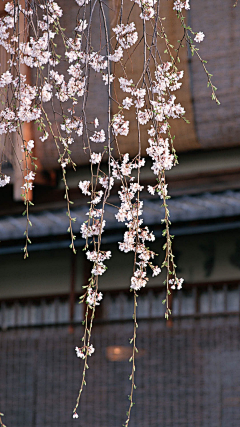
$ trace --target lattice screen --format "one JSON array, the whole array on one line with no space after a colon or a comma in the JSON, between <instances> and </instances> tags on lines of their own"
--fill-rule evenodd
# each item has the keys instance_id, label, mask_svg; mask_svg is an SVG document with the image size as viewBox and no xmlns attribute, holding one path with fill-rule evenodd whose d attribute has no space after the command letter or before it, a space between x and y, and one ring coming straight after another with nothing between
<instances>
[{"instance_id":1,"label":"lattice screen","mask_svg":"<svg viewBox=\"0 0 240 427\"><path fill-rule=\"evenodd\" d=\"M78 420L72 420L71 415L81 377L81 361L75 356L74 347L80 345L81 327L76 327L71 335L66 327L50 327L13 330L0 333L0 383L1 411L5 413L4 421L8 427L68 427L72 426L105 427L119 427L124 423L130 385L128 378L131 367L129 361L111 361L106 357L112 354L110 346L127 346L132 333L132 322L127 322L96 325L92 341L97 350L90 360L90 369L87 375L87 387L84 392ZM168 328L163 320L143 320L139 322L137 345L139 349L136 378L137 388L130 427L236 427L240 425L240 327L239 316L232 316L195 320L191 319L174 321L172 328Z\"/></svg>"}]
</instances>

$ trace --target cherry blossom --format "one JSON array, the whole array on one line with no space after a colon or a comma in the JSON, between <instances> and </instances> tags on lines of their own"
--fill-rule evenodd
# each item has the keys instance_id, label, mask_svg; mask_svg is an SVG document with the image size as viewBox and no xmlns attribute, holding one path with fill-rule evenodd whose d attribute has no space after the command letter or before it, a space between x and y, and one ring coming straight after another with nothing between
<instances>
[{"instance_id":1,"label":"cherry blossom","mask_svg":"<svg viewBox=\"0 0 240 427\"><path fill-rule=\"evenodd\" d=\"M80 7L84 5L85 3L87 5L89 2L89 0L75 0L76 2Z\"/></svg>"},{"instance_id":2,"label":"cherry blossom","mask_svg":"<svg viewBox=\"0 0 240 427\"><path fill-rule=\"evenodd\" d=\"M120 88L125 92L132 92L134 84L133 86L133 80L131 79L129 80L125 78L121 77L119 78Z\"/></svg>"},{"instance_id":3,"label":"cherry blossom","mask_svg":"<svg viewBox=\"0 0 240 427\"><path fill-rule=\"evenodd\" d=\"M27 181L32 180L36 179L35 178L36 173L35 173L31 171L23 178L27 180Z\"/></svg>"},{"instance_id":4,"label":"cherry blossom","mask_svg":"<svg viewBox=\"0 0 240 427\"><path fill-rule=\"evenodd\" d=\"M73 414L73 418L77 419L79 416L76 412Z\"/></svg>"},{"instance_id":5,"label":"cherry blossom","mask_svg":"<svg viewBox=\"0 0 240 427\"><path fill-rule=\"evenodd\" d=\"M127 136L129 132L129 121L125 121L124 118L124 116L120 114L114 116L112 121L113 133L117 136L118 134L123 136Z\"/></svg>"},{"instance_id":6,"label":"cherry blossom","mask_svg":"<svg viewBox=\"0 0 240 427\"><path fill-rule=\"evenodd\" d=\"M105 85L108 85L108 83L112 83L114 80L115 78L111 73L108 77L108 74L103 74L103 78L102 76L104 83L105 81Z\"/></svg>"},{"instance_id":7,"label":"cherry blossom","mask_svg":"<svg viewBox=\"0 0 240 427\"><path fill-rule=\"evenodd\" d=\"M120 60L123 56L123 50L121 46L119 46L114 52L114 53L108 56L109 60L115 62L119 62Z\"/></svg>"},{"instance_id":8,"label":"cherry blossom","mask_svg":"<svg viewBox=\"0 0 240 427\"><path fill-rule=\"evenodd\" d=\"M90 185L90 181L86 181L86 180L84 181L80 181L78 187L79 185L79 187L84 195L88 195L91 196L91 192L89 190Z\"/></svg>"},{"instance_id":9,"label":"cherry blossom","mask_svg":"<svg viewBox=\"0 0 240 427\"><path fill-rule=\"evenodd\" d=\"M175 278L176 279L171 279L169 280L169 284L170 284L172 289L176 289L178 290L182 289L182 285L184 281L184 280L182 277L181 279Z\"/></svg>"},{"instance_id":10,"label":"cherry blossom","mask_svg":"<svg viewBox=\"0 0 240 427\"><path fill-rule=\"evenodd\" d=\"M205 36L206 35L202 32L198 32L194 38L195 41L199 43L203 41Z\"/></svg>"},{"instance_id":11,"label":"cherry blossom","mask_svg":"<svg viewBox=\"0 0 240 427\"><path fill-rule=\"evenodd\" d=\"M102 154L100 153L92 153L91 156L90 162L93 164L99 164L101 162Z\"/></svg>"},{"instance_id":12,"label":"cherry blossom","mask_svg":"<svg viewBox=\"0 0 240 427\"><path fill-rule=\"evenodd\" d=\"M105 142L105 138L106 139L104 130L100 130L102 131L95 131L93 135L91 137L90 135L90 140L97 143L101 143Z\"/></svg>"},{"instance_id":13,"label":"cherry blossom","mask_svg":"<svg viewBox=\"0 0 240 427\"><path fill-rule=\"evenodd\" d=\"M184 2L180 0L178 0L174 1L173 11L174 10L179 11L183 11L181 10L183 9L189 10L190 9L189 0L187 0Z\"/></svg>"},{"instance_id":14,"label":"cherry blossom","mask_svg":"<svg viewBox=\"0 0 240 427\"><path fill-rule=\"evenodd\" d=\"M7 185L10 181L10 177L6 175L2 178L4 179L0 178L0 187L3 187Z\"/></svg>"},{"instance_id":15,"label":"cherry blossom","mask_svg":"<svg viewBox=\"0 0 240 427\"><path fill-rule=\"evenodd\" d=\"M33 150L34 146L34 142L33 140L29 140L26 144L27 145L22 144L24 145L21 145L21 151L24 152L26 151L31 152Z\"/></svg>"},{"instance_id":16,"label":"cherry blossom","mask_svg":"<svg viewBox=\"0 0 240 427\"><path fill-rule=\"evenodd\" d=\"M92 344L87 348L87 352L89 356L90 354L90 356L94 353L95 349Z\"/></svg>"},{"instance_id":17,"label":"cherry blossom","mask_svg":"<svg viewBox=\"0 0 240 427\"><path fill-rule=\"evenodd\" d=\"M98 305L99 305L101 300L102 300L103 296L103 295L100 291L99 293L95 292L92 288L89 287L87 290L87 297L86 301L90 308L93 308L93 306Z\"/></svg>"},{"instance_id":18,"label":"cherry blossom","mask_svg":"<svg viewBox=\"0 0 240 427\"><path fill-rule=\"evenodd\" d=\"M132 98L126 97L122 102L123 107L128 110L129 110L132 105L133 105Z\"/></svg>"},{"instance_id":19,"label":"cherry blossom","mask_svg":"<svg viewBox=\"0 0 240 427\"><path fill-rule=\"evenodd\" d=\"M87 28L88 24L86 20L85 19L83 20L80 19L79 23L78 21L78 26L74 29L77 31L82 32Z\"/></svg>"},{"instance_id":20,"label":"cherry blossom","mask_svg":"<svg viewBox=\"0 0 240 427\"><path fill-rule=\"evenodd\" d=\"M114 178L112 177L109 178L107 175L103 177L99 177L99 183L104 187L102 188L108 189L109 187L111 191L112 186L113 188L114 182Z\"/></svg>"},{"instance_id":21,"label":"cherry blossom","mask_svg":"<svg viewBox=\"0 0 240 427\"><path fill-rule=\"evenodd\" d=\"M77 357L84 359L85 357L85 355L81 349L77 347L75 347L75 349ZM76 416L73 418L78 418Z\"/></svg>"},{"instance_id":22,"label":"cherry blossom","mask_svg":"<svg viewBox=\"0 0 240 427\"><path fill-rule=\"evenodd\" d=\"M114 28L112 30L116 35L116 39L120 45L123 49L128 49L134 44L135 44L138 39L138 34L136 30L135 23L133 22L131 23L126 25L122 24L118 25Z\"/></svg>"}]
</instances>

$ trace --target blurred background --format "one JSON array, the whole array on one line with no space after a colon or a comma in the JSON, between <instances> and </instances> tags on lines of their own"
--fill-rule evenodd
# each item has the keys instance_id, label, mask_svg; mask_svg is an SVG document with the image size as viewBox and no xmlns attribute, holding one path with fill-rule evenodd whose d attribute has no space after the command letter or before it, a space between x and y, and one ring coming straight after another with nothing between
<instances>
[{"instance_id":1,"label":"blurred background","mask_svg":"<svg viewBox=\"0 0 240 427\"><path fill-rule=\"evenodd\" d=\"M240 6L233 9L233 1L203 0L193 2L187 18L194 31L203 31L206 37L199 47L202 57L208 61L208 68L218 89L219 107L212 101L205 74L200 63L183 49L181 55L181 67L185 72L184 88L177 94L186 111L190 124L177 120L173 127L180 164L168 174L170 215L178 275L185 279L183 290L171 293L172 317L167 323L164 319L164 300L163 276L150 278L148 286L139 293L137 314L139 319L137 342L138 350L136 380L137 387L130 425L138 427L238 427L240 420L240 121L240 72L239 40L240 36ZM63 426L116 427L123 424L128 404L131 347L133 299L129 290L133 256L119 252L117 242L121 241L125 228L115 221L116 210L109 205L106 210L106 228L102 239L104 250L112 250L112 258L108 263L109 269L100 280L100 289L105 296L97 309L92 342L96 350L90 361L78 421L71 418L82 376L82 361L76 357L74 347L81 346L83 306L79 301L83 285L87 284L91 268L82 251L84 244L79 231L87 213L86 200L78 188L79 179L89 179L88 160L84 155L81 142L73 146L73 157L78 166L77 172L67 171L73 210L77 255L73 254L69 248L68 220L64 198L64 189L52 141L40 142L38 133L29 126L24 132L35 140L39 168L32 196L31 219L29 259L23 261L24 232L27 221L22 215L24 208L21 196L22 175L14 152L20 153L17 141L10 141L2 162L2 172L11 176L11 183L0 190L0 376L1 412L5 413L4 422L9 427L46 427ZM163 244L160 201L145 190L143 194L144 202L144 224L154 231L156 240L151 247L158 253L161 264ZM183 32L172 11L172 3L166 2L162 7L170 40L180 39ZM107 100L98 88L97 76L87 108L101 119ZM143 171L142 184L156 185L151 173L151 165L148 161ZM67 29L78 7L73 1L69 13L63 16L62 25ZM134 155L138 146L134 142L124 138L122 146ZM111 203L118 204L118 186L111 191ZM1 48L1 74L6 68L6 56ZM109 22L113 19L109 8Z\"/></svg>"}]
</instances>

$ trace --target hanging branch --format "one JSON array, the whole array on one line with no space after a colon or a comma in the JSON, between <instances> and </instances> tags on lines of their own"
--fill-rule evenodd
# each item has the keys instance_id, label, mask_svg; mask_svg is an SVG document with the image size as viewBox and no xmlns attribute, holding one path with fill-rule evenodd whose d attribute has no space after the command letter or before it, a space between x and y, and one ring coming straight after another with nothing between
<instances>
[{"instance_id":1,"label":"hanging branch","mask_svg":"<svg viewBox=\"0 0 240 427\"><path fill-rule=\"evenodd\" d=\"M176 48L169 41L163 22L160 0L147 1L135 0L128 11L126 2L120 1L115 10L116 18L115 26L109 25L105 8L110 6L99 0L70 0L79 7L71 38L67 36L61 22L64 11L54 0L25 0L25 9L18 0L5 4L6 16L0 18L0 44L10 56L7 65L8 69L0 76L0 84L4 106L0 113L0 132L5 138L15 133L22 144L23 159L18 159L23 177L23 200L25 205L26 223L24 257L28 257L29 231L30 226L29 211L32 204L30 197L37 171L37 158L33 157L35 140L25 140L24 127L26 123L37 123L41 142L55 146L56 166L60 165L65 192L66 208L69 221L70 247L75 254L73 226L75 219L72 214L68 183L68 167L76 171L77 166L72 158L72 147L77 141L82 147L86 161L90 163L90 179L79 181L79 187L88 204L88 217L81 226L81 235L85 242L86 258L93 263L90 276L80 299L86 306L83 323L82 345L75 347L77 357L83 360L82 380L73 413L73 418L78 418L78 409L85 384L89 357L96 351L91 341L95 312L103 297L99 289L99 280L108 267L103 263L111 258L111 251L102 251L102 234L106 225L105 212L106 204L116 207L116 221L124 223L126 227L122 241L118 243L120 252L133 252L133 270L130 286L134 299L132 345L129 404L125 426L129 426L134 397L137 345L137 298L140 290L147 285L149 270L154 277L160 274L162 268L152 263L157 254L148 247L156 237L143 223L142 215L143 211L141 170L145 165L145 159L142 155L143 140L147 137L141 129L147 129L149 146L146 150L146 157L151 157L156 184L147 186L148 193L154 197L159 196L159 204L164 210L162 221L164 225L163 236L166 240L163 249L165 256L162 267L165 271L166 303L165 318L171 314L169 299L172 289L181 289L183 280L177 277L170 230L170 215L167 202L169 198L165 173L178 163L171 133L170 119L182 119L186 121L184 108L177 102L175 92L181 88L183 73L177 66L180 60L180 53L185 39L192 53L196 54L206 73L213 99L218 103L216 88L212 83L211 77L195 43L203 42L205 35L201 32L195 32L185 24L184 12L190 9L189 1L173 0L173 8L183 28L183 35ZM106 123L101 123L100 116L93 119L89 110L89 93L96 74L102 77L98 87L105 88L107 96ZM130 133L133 144L138 147L134 156L122 149L122 142ZM119 203L111 204L111 190L118 183ZM100 39L94 40L95 23L94 17L98 13ZM6 186L10 181L10 177L3 174L0 168L0 187ZM130 110L136 115L137 133L132 132L132 118ZM136 55L144 59L140 70L135 68ZM67 63L67 71L61 75L58 67ZM27 70L31 70L32 82L27 78ZM64 50L64 56L59 55L60 47ZM169 60L162 61L165 54ZM57 36L59 45L54 41ZM104 41L102 46L102 31Z\"/></svg>"},{"instance_id":2,"label":"hanging branch","mask_svg":"<svg viewBox=\"0 0 240 427\"><path fill-rule=\"evenodd\" d=\"M2 417L5 415L2 413L0 413L0 426L3 427L7 427L5 426L7 425L3 424Z\"/></svg>"}]
</instances>

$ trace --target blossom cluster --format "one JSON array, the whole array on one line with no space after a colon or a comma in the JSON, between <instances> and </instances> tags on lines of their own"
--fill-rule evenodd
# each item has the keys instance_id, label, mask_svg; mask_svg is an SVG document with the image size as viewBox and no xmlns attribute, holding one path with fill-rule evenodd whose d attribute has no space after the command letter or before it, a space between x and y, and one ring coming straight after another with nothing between
<instances>
[{"instance_id":1,"label":"blossom cluster","mask_svg":"<svg viewBox=\"0 0 240 427\"><path fill-rule=\"evenodd\" d=\"M20 5L16 7L10 2L5 5L6 16L0 18L0 44L13 56L9 63L9 69L0 76L0 88L12 88L14 103L5 106L0 113L0 134L14 133L23 122L40 121L46 103L59 101L62 111L66 102L71 101L71 106L62 116L62 120L59 124L59 134L54 138L63 145L59 160L63 171L70 162L69 146L74 143L75 139L83 136L86 124L82 115L76 113L77 104L85 98L89 77L88 68L102 75L103 84L111 85L116 77L109 73L108 61L117 62L122 60L124 52L136 44L139 38L135 22L119 23L112 29L117 43L113 51L108 51L108 55L103 55L101 50L88 49L81 40L87 35L88 23L84 16L78 16L74 37L64 38L67 73L61 74L56 68L60 60L54 47L54 39L60 27L59 20L63 14L61 7L54 0L49 0L48 4L40 4L42 18L37 20L37 31L25 41L17 39L14 24L19 13L28 18L32 17L33 13L32 9L26 10ZM155 70L151 85L151 98L147 92L147 87L128 78L126 73L118 78L120 89L127 95L120 104L120 110L111 119L111 133L114 139L128 135L130 123L126 116L127 112L133 107L136 111L136 119L139 125L144 126L150 122L149 135L149 146L146 151L153 162L152 171L158 178L158 183L154 186L148 186L149 193L153 195L157 192L162 200L167 197L167 185L161 174L173 167L175 160L168 131L170 118L181 118L185 113L184 109L176 100L175 91L180 88L183 71L178 71L175 65L169 62L155 64ZM120 180L122 185L119 192L120 206L116 215L117 221L126 222L127 230L124 234L123 242L119 243L120 250L126 252L132 251L136 253L138 261L131 282L131 287L136 290L147 284L146 268L150 266L155 276L161 270L151 264L155 254L146 247L146 242L155 240L148 228L142 226L143 202L138 198L143 188L139 183L134 183L133 169L141 170L146 160L138 155L132 162L127 152L117 160L111 157L111 176L99 172L94 181L80 181L79 186L84 196L90 196L90 206L87 219L81 226L82 237L87 243L90 238L95 242L100 241L106 222L104 218L104 206L115 179ZM87 124L89 139L89 161L92 167L100 168L105 148L102 147L108 136L105 129L100 127L99 120L96 116L92 128ZM93 264L92 277L99 277L106 271L105 260L111 257L110 251L104 252L98 246L87 252L87 257ZM17 60L31 68L37 68L41 76L35 85L30 85L25 75L20 74L15 77L11 70L15 66ZM141 9L140 18L148 21L154 17L156 0L134 0ZM99 303L101 296L93 284L88 288L86 300L90 307ZM26 193L33 188L35 173L31 171L26 172L22 189ZM27 156L31 155L34 148L35 140L23 141L21 149ZM175 0L172 8L178 12L190 9L188 0L184 1ZM204 38L204 33L195 33L195 42L201 42ZM49 133L44 126L41 141L47 141ZM79 7L88 5L88 0L75 0ZM99 144L99 152L91 151L91 143ZM0 182L1 186L6 185L9 177L4 177ZM48 74L41 72L47 64Z\"/></svg>"},{"instance_id":2,"label":"blossom cluster","mask_svg":"<svg viewBox=\"0 0 240 427\"><path fill-rule=\"evenodd\" d=\"M21 188L23 189L24 194L27 194L29 190L32 190L34 186L33 187L33 182L35 178L36 173L29 171L29 173L25 176L24 177L25 182Z\"/></svg>"},{"instance_id":3,"label":"blossom cluster","mask_svg":"<svg viewBox=\"0 0 240 427\"><path fill-rule=\"evenodd\" d=\"M10 182L10 177L6 175L5 175L1 178L0 179L0 187L4 187L5 186Z\"/></svg>"},{"instance_id":4,"label":"blossom cluster","mask_svg":"<svg viewBox=\"0 0 240 427\"><path fill-rule=\"evenodd\" d=\"M102 251L97 253L96 251L91 251L93 252L88 251L86 254L88 260L94 262L94 266L92 270L92 274L96 276L101 275L104 273L107 267L103 264L104 261L110 259L111 255L111 251Z\"/></svg>"},{"instance_id":5,"label":"blossom cluster","mask_svg":"<svg viewBox=\"0 0 240 427\"><path fill-rule=\"evenodd\" d=\"M149 20L154 17L155 13L154 6L157 2L157 0L130 0L133 1L140 7L142 11L140 14L140 18L144 20Z\"/></svg>"},{"instance_id":6,"label":"blossom cluster","mask_svg":"<svg viewBox=\"0 0 240 427\"><path fill-rule=\"evenodd\" d=\"M139 169L145 164L145 160L139 158L134 161L129 161L129 155L127 152L123 157L121 163L113 159L111 163L112 169L112 175L123 182L122 177L126 177L124 183L121 187L121 190L118 192L121 203L120 207L116 215L116 219L120 222L128 221L125 223L128 229L129 230L124 233L123 242L119 242L119 250L127 253L131 251L137 253L137 261L135 264L135 270L131 279L131 283L130 287L136 291L146 286L148 279L146 276L146 270L148 266L152 269L153 276L158 275L161 271L159 267L153 265L151 260L155 258L155 253L148 248L145 243L148 241L154 241L155 237L152 232L149 231L148 227L142 227L143 221L141 217L142 213L143 203L139 198L139 195L143 188L140 184L134 182L134 178L131 174L133 169ZM128 183L126 180L128 177Z\"/></svg>"},{"instance_id":7,"label":"blossom cluster","mask_svg":"<svg viewBox=\"0 0 240 427\"><path fill-rule=\"evenodd\" d=\"M171 289L176 289L178 290L182 289L182 285L184 281L184 279L183 278L177 279L179 278L173 278L175 279L170 279L169 282L170 286L171 284Z\"/></svg>"},{"instance_id":8,"label":"blossom cluster","mask_svg":"<svg viewBox=\"0 0 240 427\"><path fill-rule=\"evenodd\" d=\"M26 142L26 144L22 144L21 147L21 151L24 152L31 153L34 147L34 141L32 140L28 140L30 141Z\"/></svg>"},{"instance_id":9,"label":"blossom cluster","mask_svg":"<svg viewBox=\"0 0 240 427\"><path fill-rule=\"evenodd\" d=\"M98 293L94 291L93 290L90 286L87 290L87 297L86 301L90 308L92 308L96 305L99 305L101 300L102 300L103 296L104 295L100 292Z\"/></svg>"},{"instance_id":10,"label":"blossom cluster","mask_svg":"<svg viewBox=\"0 0 240 427\"><path fill-rule=\"evenodd\" d=\"M183 1L179 0L175 0L177 1L174 1L173 10L179 11L180 13L183 9L187 10L190 10L190 7L189 0Z\"/></svg>"},{"instance_id":11,"label":"blossom cluster","mask_svg":"<svg viewBox=\"0 0 240 427\"><path fill-rule=\"evenodd\" d=\"M113 31L116 35L116 39L120 45L123 49L128 49L136 43L138 39L138 34L136 30L135 23L133 22L131 23L126 25L122 24L118 25L114 28L112 29Z\"/></svg>"},{"instance_id":12,"label":"blossom cluster","mask_svg":"<svg viewBox=\"0 0 240 427\"><path fill-rule=\"evenodd\" d=\"M156 98L150 101L152 108L152 115L155 123L147 130L150 137L148 140L149 146L146 151L153 161L152 169L154 174L158 177L159 183L154 187L149 185L148 188L149 193L154 195L156 190L162 199L167 196L167 185L162 180L161 173L172 168L175 163L175 158L171 148L170 140L165 135L170 127L168 120L171 118L176 119L182 117L185 113L184 108L179 103L175 104L176 96L170 93L175 91L181 87L181 82L178 81L183 77L183 71L176 71L170 62L159 64L155 72L155 79L153 82L153 93Z\"/></svg>"},{"instance_id":13,"label":"blossom cluster","mask_svg":"<svg viewBox=\"0 0 240 427\"><path fill-rule=\"evenodd\" d=\"M16 132L19 125L19 123L25 122L30 123L28 122L34 121L40 118L41 114L41 109L35 105L35 100L37 96L38 90L36 86L32 86L26 83L26 76L21 74L14 79L12 78L10 83L6 83L7 79L2 75L1 81L3 85L3 79L7 86L11 84L14 95L15 103L13 103L12 107L6 107L1 111L0 116L1 120L0 125L0 134L6 134L10 132Z\"/></svg>"},{"instance_id":14,"label":"blossom cluster","mask_svg":"<svg viewBox=\"0 0 240 427\"><path fill-rule=\"evenodd\" d=\"M85 295L86 299L86 302L90 308L95 308L95 306L99 304L103 296L101 292L97 292L98 284L97 278L105 272L107 268L103 261L111 259L111 251L101 251L101 236L104 231L104 229L106 222L103 218L104 214L104 208L106 199L106 195L111 189L114 184L114 178L106 175L98 175L95 182L102 186L103 190L96 191L93 187L91 182L86 180L79 182L79 187L83 195L91 197L90 207L86 215L88 216L88 220L84 221L81 227L82 238L86 240L86 247L88 247L88 239L93 238L94 249L86 252L86 258L94 264L91 270L91 281ZM101 160L102 154L92 153L91 156L91 160L92 164L98 164ZM97 117L94 122L95 127L99 125ZM96 207L102 202L102 207L100 208Z\"/></svg>"},{"instance_id":15,"label":"blossom cluster","mask_svg":"<svg viewBox=\"0 0 240 427\"><path fill-rule=\"evenodd\" d=\"M82 347L83 348L75 347L75 349L77 357L84 359L86 358L86 355L92 356L91 355L94 353L95 349L92 344L90 346Z\"/></svg>"}]
</instances>

